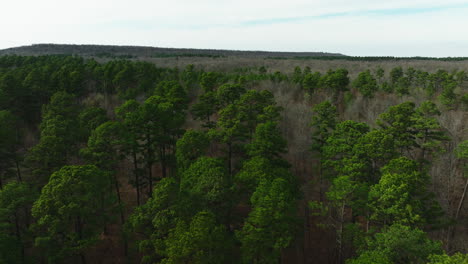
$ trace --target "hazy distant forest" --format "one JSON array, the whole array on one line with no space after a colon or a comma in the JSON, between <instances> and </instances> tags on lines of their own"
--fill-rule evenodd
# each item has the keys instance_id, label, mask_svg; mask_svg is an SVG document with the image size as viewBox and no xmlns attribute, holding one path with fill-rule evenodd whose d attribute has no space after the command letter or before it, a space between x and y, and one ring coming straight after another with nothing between
<instances>
[{"instance_id":1,"label":"hazy distant forest","mask_svg":"<svg viewBox=\"0 0 468 264\"><path fill-rule=\"evenodd\" d=\"M451 264L468 263L468 173L468 61L455 59L447 61L425 60L327 58L231 58L227 56L176 55L141 59L105 54L101 56L44 55L40 56L5 55L0 57L0 263L255 263L306 263L367 264L412 263Z\"/></svg>"}]
</instances>

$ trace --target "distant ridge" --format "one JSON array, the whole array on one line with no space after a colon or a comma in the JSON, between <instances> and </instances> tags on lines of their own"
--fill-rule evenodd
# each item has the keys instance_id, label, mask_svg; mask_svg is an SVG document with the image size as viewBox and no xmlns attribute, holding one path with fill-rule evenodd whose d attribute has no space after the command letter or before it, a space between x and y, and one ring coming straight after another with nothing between
<instances>
[{"instance_id":1,"label":"distant ridge","mask_svg":"<svg viewBox=\"0 0 468 264\"><path fill-rule=\"evenodd\" d=\"M0 55L40 55L59 54L89 56L102 56L111 55L131 58L134 57L167 57L186 56L195 57L199 56L206 57L225 57L229 56L244 57L273 57L278 58L301 57L341 57L345 55L337 53L315 52L285 52L263 51L250 51L228 50L204 49L158 48L160 47L139 46L127 46L105 45L87 45L65 44L34 44L29 46L22 46L0 50Z\"/></svg>"}]
</instances>

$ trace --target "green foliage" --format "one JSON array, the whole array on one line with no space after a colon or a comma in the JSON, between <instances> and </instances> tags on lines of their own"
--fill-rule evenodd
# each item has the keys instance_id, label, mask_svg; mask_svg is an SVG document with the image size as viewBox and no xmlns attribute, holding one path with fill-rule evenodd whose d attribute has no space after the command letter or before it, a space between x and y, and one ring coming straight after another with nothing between
<instances>
[{"instance_id":1,"label":"green foliage","mask_svg":"<svg viewBox=\"0 0 468 264\"><path fill-rule=\"evenodd\" d=\"M78 117L80 128L81 129L84 136L84 139L87 139L93 130L97 128L100 125L104 123L109 120L109 119L106 112L103 108L95 107L88 107L90 108L86 108L82 111L81 112Z\"/></svg>"},{"instance_id":2,"label":"green foliage","mask_svg":"<svg viewBox=\"0 0 468 264\"><path fill-rule=\"evenodd\" d=\"M162 81L156 87L154 95L162 97L166 100L173 104L175 108L180 111L188 110L188 99L187 94L184 88L176 81Z\"/></svg>"},{"instance_id":3,"label":"green foliage","mask_svg":"<svg viewBox=\"0 0 468 264\"><path fill-rule=\"evenodd\" d=\"M348 76L348 72L347 70L342 68L339 68L335 70L329 70L321 79L321 83L325 89L328 89L332 91L335 97L336 97L338 93L344 91L348 90L348 86L350 82L350 80Z\"/></svg>"},{"instance_id":4,"label":"green foliage","mask_svg":"<svg viewBox=\"0 0 468 264\"><path fill-rule=\"evenodd\" d=\"M219 224L216 216L221 213L220 209L229 204L228 194L227 175L222 161L213 158L201 157L186 170L182 176L180 187L174 178L165 178L156 185L152 196L145 205L138 207L129 220L129 227L133 230L141 233L147 238L139 243L140 251L145 253L144 262L152 263L159 260L163 263L178 263L185 261L196 263L210 263L229 262L233 260L229 255L233 245L225 227ZM216 214L206 211L202 208L209 208L215 210Z\"/></svg>"},{"instance_id":5,"label":"green foliage","mask_svg":"<svg viewBox=\"0 0 468 264\"><path fill-rule=\"evenodd\" d=\"M378 89L376 80L372 75L369 69L365 71L360 73L357 78L353 81L352 85L359 90L364 97L372 98L377 90Z\"/></svg>"},{"instance_id":6,"label":"green foliage","mask_svg":"<svg viewBox=\"0 0 468 264\"><path fill-rule=\"evenodd\" d=\"M219 87L217 91L217 95L220 103L223 107L233 103L240 98L243 93L245 93L245 88L238 84L224 84Z\"/></svg>"},{"instance_id":7,"label":"green foliage","mask_svg":"<svg viewBox=\"0 0 468 264\"><path fill-rule=\"evenodd\" d=\"M288 76L285 74L283 74L279 71L277 71L275 72L269 76L271 81L276 83L280 83L281 82L286 81L288 80Z\"/></svg>"},{"instance_id":8,"label":"green foliage","mask_svg":"<svg viewBox=\"0 0 468 264\"><path fill-rule=\"evenodd\" d=\"M181 173L188 168L194 162L200 157L204 155L209 147L210 141L206 133L197 131L196 130L188 129L181 138L177 140L176 147L176 156L178 168Z\"/></svg>"},{"instance_id":9,"label":"green foliage","mask_svg":"<svg viewBox=\"0 0 468 264\"><path fill-rule=\"evenodd\" d=\"M243 255L243 259L244 263L279 263L280 252L292 242L295 232L295 205L296 199L294 195L291 191L290 184L284 179L278 178L272 181L262 180L251 198L252 210L246 220L242 229L235 234L242 244L241 248Z\"/></svg>"},{"instance_id":10,"label":"green foliage","mask_svg":"<svg viewBox=\"0 0 468 264\"><path fill-rule=\"evenodd\" d=\"M384 76L385 74L385 70L380 66L378 66L375 71L375 74L378 79L379 79L379 83L380 81Z\"/></svg>"},{"instance_id":11,"label":"green foliage","mask_svg":"<svg viewBox=\"0 0 468 264\"><path fill-rule=\"evenodd\" d=\"M445 85L441 94L439 97L440 102L449 109L451 109L455 108L455 107L457 96L454 91L456 87L456 83L452 82L449 83Z\"/></svg>"},{"instance_id":12,"label":"green foliage","mask_svg":"<svg viewBox=\"0 0 468 264\"><path fill-rule=\"evenodd\" d=\"M305 75L302 81L302 86L304 90L310 93L312 93L318 89L320 84L321 84L321 74L318 72L314 72L316 73L309 73Z\"/></svg>"},{"instance_id":13,"label":"green foliage","mask_svg":"<svg viewBox=\"0 0 468 264\"><path fill-rule=\"evenodd\" d=\"M248 129L242 122L239 116L239 106L235 104L231 104L219 111L219 118L217 124L217 129L210 130L210 136L212 136L219 141L228 147L224 150L227 154L228 170L231 176L233 168L232 163L232 159L235 149L239 147L238 143L248 138Z\"/></svg>"},{"instance_id":14,"label":"green foliage","mask_svg":"<svg viewBox=\"0 0 468 264\"><path fill-rule=\"evenodd\" d=\"M351 177L346 175L340 175L332 180L332 184L326 194L327 199L330 201L331 205L337 212L340 224L342 224L343 218L343 213L342 211L345 206L349 205L359 198L360 188L366 188L366 186L362 186L362 184Z\"/></svg>"},{"instance_id":15,"label":"green foliage","mask_svg":"<svg viewBox=\"0 0 468 264\"><path fill-rule=\"evenodd\" d=\"M83 254L86 249L93 245L98 241L101 228L110 220L114 206L114 198L109 195L110 177L95 166L87 165L81 166L65 166L51 176L48 183L44 186L38 199L34 204L32 211L33 216L37 219L36 229L37 235L35 242L36 246L42 248L50 261L55 262L66 257L78 254Z\"/></svg>"},{"instance_id":16,"label":"green foliage","mask_svg":"<svg viewBox=\"0 0 468 264\"><path fill-rule=\"evenodd\" d=\"M431 255L429 258L430 261L426 264L467 264L468 262L468 254L457 253L453 254L455 255L449 256L445 254L439 255Z\"/></svg>"},{"instance_id":17,"label":"green foliage","mask_svg":"<svg viewBox=\"0 0 468 264\"><path fill-rule=\"evenodd\" d=\"M417 146L414 141L414 135L415 131L410 128L413 124L413 118L412 118L415 114L415 104L411 102L406 102L401 104L394 106L389 107L386 112L382 113L377 121L378 125L385 129L386 133L391 134L395 139L395 146L402 151L405 149L411 149Z\"/></svg>"},{"instance_id":18,"label":"green foliage","mask_svg":"<svg viewBox=\"0 0 468 264\"><path fill-rule=\"evenodd\" d=\"M95 165L103 170L112 171L115 167L120 159L118 153L121 148L123 128L120 123L113 121L108 121L98 126L95 130L93 130L87 144L87 148L81 149L80 154L91 164Z\"/></svg>"},{"instance_id":19,"label":"green foliage","mask_svg":"<svg viewBox=\"0 0 468 264\"><path fill-rule=\"evenodd\" d=\"M241 194L250 194L254 192L256 187L264 180L268 181L272 181L277 178L281 178L289 182L291 186L291 188L295 189L295 180L293 175L289 172L288 167L283 164L284 162L279 164L262 156L255 156L250 159L245 161L242 166L241 170L236 174L234 179L240 188L238 189Z\"/></svg>"},{"instance_id":20,"label":"green foliage","mask_svg":"<svg viewBox=\"0 0 468 264\"><path fill-rule=\"evenodd\" d=\"M365 164L368 178L366 180L373 184L377 183L378 179L380 178L379 169L388 163L392 159L398 156L395 146L395 143L393 135L387 133L383 130L379 129L375 129L360 137L357 144L353 147L353 153L355 157L353 161Z\"/></svg>"},{"instance_id":21,"label":"green foliage","mask_svg":"<svg viewBox=\"0 0 468 264\"><path fill-rule=\"evenodd\" d=\"M280 119L279 114L282 108L277 106L273 95L270 91L264 90L260 91L250 90L245 92L236 103L239 107L238 117L241 121L245 123L245 126L249 133L249 137L252 137L257 125L260 123L270 121L274 122Z\"/></svg>"},{"instance_id":22,"label":"green foliage","mask_svg":"<svg viewBox=\"0 0 468 264\"><path fill-rule=\"evenodd\" d=\"M0 189L0 263L24 263L26 258L24 250L31 241L31 235L28 231L28 227L29 223L25 220L29 218L30 211L29 209L36 197L36 193L26 184L18 182L10 182Z\"/></svg>"},{"instance_id":23,"label":"green foliage","mask_svg":"<svg viewBox=\"0 0 468 264\"><path fill-rule=\"evenodd\" d=\"M398 79L398 81L394 84L394 88L397 93L399 96L406 95L410 94L410 89L409 91L410 86L410 82L408 78L406 77L402 77Z\"/></svg>"},{"instance_id":24,"label":"green foliage","mask_svg":"<svg viewBox=\"0 0 468 264\"><path fill-rule=\"evenodd\" d=\"M411 86L414 82L416 77L417 72L416 71L413 67L408 67L405 72L405 76L406 75L408 79L408 82Z\"/></svg>"},{"instance_id":25,"label":"green foliage","mask_svg":"<svg viewBox=\"0 0 468 264\"><path fill-rule=\"evenodd\" d=\"M69 158L76 154L76 147L82 137L80 132L78 119L79 109L76 103L74 96L65 92L58 92L53 95L49 104L43 107L42 116L42 121L40 125L40 142L32 148L28 154L27 159L29 163L33 164L35 168L34 173L41 181L45 177L49 176L52 172L64 165Z\"/></svg>"},{"instance_id":26,"label":"green foliage","mask_svg":"<svg viewBox=\"0 0 468 264\"><path fill-rule=\"evenodd\" d=\"M414 229L403 225L396 224L387 228L380 233L375 234L373 238L367 241L367 246L359 252L359 257L346 263L355 264L376 263L380 264L395 263L406 263L421 264L426 263L430 255L435 254L440 254L442 251L440 242L433 241L428 238L426 233L418 229ZM374 262L371 261L375 258Z\"/></svg>"},{"instance_id":27,"label":"green foliage","mask_svg":"<svg viewBox=\"0 0 468 264\"><path fill-rule=\"evenodd\" d=\"M413 128L412 128L415 132L415 141L420 151L419 157L419 161L421 164L425 164L429 163L427 159L428 157L433 156L444 151L443 142L450 140L446 135L446 133L443 128L439 123L436 117L441 115L441 113L435 104L429 101L425 101L417 108L415 113L412 118L413 123Z\"/></svg>"},{"instance_id":28,"label":"green foliage","mask_svg":"<svg viewBox=\"0 0 468 264\"><path fill-rule=\"evenodd\" d=\"M435 94L439 92L447 85L451 85L453 86L457 84L451 81L451 77L447 71L439 69L436 73L429 74L427 77L428 81L428 84L426 88L427 90L427 94L431 97Z\"/></svg>"},{"instance_id":29,"label":"green foliage","mask_svg":"<svg viewBox=\"0 0 468 264\"><path fill-rule=\"evenodd\" d=\"M201 203L202 208L218 208L226 206L226 203L229 199L229 181L226 169L222 160L215 158L201 157L195 162L183 173L180 185L181 191L188 194L195 201Z\"/></svg>"},{"instance_id":30,"label":"green foliage","mask_svg":"<svg viewBox=\"0 0 468 264\"><path fill-rule=\"evenodd\" d=\"M167 248L166 251L167 257L160 263L169 264L184 263L205 264L230 263L234 262L231 252L233 242L224 226L217 223L215 215L207 211L201 211L195 215L189 223L179 220L175 228L171 230L165 243Z\"/></svg>"},{"instance_id":31,"label":"green foliage","mask_svg":"<svg viewBox=\"0 0 468 264\"><path fill-rule=\"evenodd\" d=\"M425 209L423 201L426 191L423 186L427 186L428 181L427 176L419 172L417 163L404 157L391 160L388 165L382 168L382 176L378 184L372 186L369 195L370 200L373 213L371 219L383 224L388 224L397 223L416 226L426 223L429 219L425 219Z\"/></svg>"},{"instance_id":32,"label":"green foliage","mask_svg":"<svg viewBox=\"0 0 468 264\"><path fill-rule=\"evenodd\" d=\"M53 94L48 105L45 105L42 110L42 115L44 119L54 116L59 115L65 118L75 118L78 113L78 106L76 102L76 97L72 94L64 92L58 92Z\"/></svg>"},{"instance_id":33,"label":"green foliage","mask_svg":"<svg viewBox=\"0 0 468 264\"><path fill-rule=\"evenodd\" d=\"M458 158L463 159L467 159L468 157L468 140L466 140L462 142L457 146L456 153Z\"/></svg>"},{"instance_id":34,"label":"green foliage","mask_svg":"<svg viewBox=\"0 0 468 264\"><path fill-rule=\"evenodd\" d=\"M18 121L16 117L9 111L5 110L1 110L0 113L0 189L4 183L2 179L7 178L13 174L11 168L15 163L17 164L20 157L17 153L17 150L20 144L20 134L17 123ZM17 175L19 176L19 171L16 171Z\"/></svg>"},{"instance_id":35,"label":"green foliage","mask_svg":"<svg viewBox=\"0 0 468 264\"><path fill-rule=\"evenodd\" d=\"M292 80L294 83L299 84L301 83L303 78L303 74L301 68L298 66L297 65L294 69Z\"/></svg>"},{"instance_id":36,"label":"green foliage","mask_svg":"<svg viewBox=\"0 0 468 264\"><path fill-rule=\"evenodd\" d=\"M461 103L464 111L468 111L468 93L465 93L461 98Z\"/></svg>"},{"instance_id":37,"label":"green foliage","mask_svg":"<svg viewBox=\"0 0 468 264\"><path fill-rule=\"evenodd\" d=\"M428 154L440 151L441 142L447 140L447 139L439 123L434 117L440 113L435 104L428 102L424 102L419 108L415 108L415 104L411 102L407 102L388 108L388 110L380 115L377 124L381 126L386 133L390 134L394 137L396 149L399 149L402 155L405 151L409 152L411 150L416 148L421 150L419 159L422 163Z\"/></svg>"},{"instance_id":38,"label":"green foliage","mask_svg":"<svg viewBox=\"0 0 468 264\"><path fill-rule=\"evenodd\" d=\"M336 106L332 105L330 101L324 101L316 105L312 109L314 114L312 117L311 125L315 130L312 135L312 139L313 141L312 145L312 149L317 151L322 152L322 148L325 143L330 135L332 130L335 128L337 121L338 115L337 111Z\"/></svg>"},{"instance_id":39,"label":"green foliage","mask_svg":"<svg viewBox=\"0 0 468 264\"><path fill-rule=\"evenodd\" d=\"M254 135L251 143L247 145L247 152L250 157L257 156L263 157L271 160L278 159L281 154L286 153L287 142L281 135L278 126L275 122L268 121L267 123L260 124L256 127L256 131Z\"/></svg>"},{"instance_id":40,"label":"green foliage","mask_svg":"<svg viewBox=\"0 0 468 264\"><path fill-rule=\"evenodd\" d=\"M385 81L383 82L382 82L381 86L381 90L387 93L392 93L394 89L392 88L394 87L387 82Z\"/></svg>"},{"instance_id":41,"label":"green foliage","mask_svg":"<svg viewBox=\"0 0 468 264\"><path fill-rule=\"evenodd\" d=\"M467 171L468 171L468 166L466 163L466 162L468 159L468 140L464 140L458 145L455 151L457 158L462 160L463 163L464 161L464 170Z\"/></svg>"},{"instance_id":42,"label":"green foliage","mask_svg":"<svg viewBox=\"0 0 468 264\"><path fill-rule=\"evenodd\" d=\"M401 66L393 68L390 72L390 77L391 85L395 86L398 82L404 75L404 74L403 70Z\"/></svg>"},{"instance_id":43,"label":"green foliage","mask_svg":"<svg viewBox=\"0 0 468 264\"><path fill-rule=\"evenodd\" d=\"M211 120L211 116L216 113L219 108L219 101L216 92L212 91L208 91L203 94L201 94L199 98L199 102L192 106L191 112L194 117L194 119L198 119L204 121L203 126L207 128L213 128L216 123Z\"/></svg>"},{"instance_id":44,"label":"green foliage","mask_svg":"<svg viewBox=\"0 0 468 264\"><path fill-rule=\"evenodd\" d=\"M124 126L123 141L124 152L130 154L133 158L135 178L138 178L138 164L144 164L146 168L146 179L149 185L149 193L152 188L153 176L152 168L154 163L159 162L161 165L161 172L163 177L167 177L167 168L175 165L174 151L176 142L178 137L184 133L181 127L184 124L186 115L184 107L174 101L175 97L169 98L158 96L151 96L141 104L131 99L116 109L117 116L121 119ZM137 187L140 180L136 180ZM140 152L141 156L137 157Z\"/></svg>"},{"instance_id":45,"label":"green foliage","mask_svg":"<svg viewBox=\"0 0 468 264\"><path fill-rule=\"evenodd\" d=\"M217 86L217 82L219 77L215 72L209 72L207 73L202 73L200 79L200 85L202 88L204 92L210 92L214 91L216 86Z\"/></svg>"},{"instance_id":46,"label":"green foliage","mask_svg":"<svg viewBox=\"0 0 468 264\"><path fill-rule=\"evenodd\" d=\"M193 64L190 64L186 66L184 70L181 74L181 79L183 82L188 91L189 91L194 87L198 80L198 77L199 73L195 71L195 68Z\"/></svg>"},{"instance_id":47,"label":"green foliage","mask_svg":"<svg viewBox=\"0 0 468 264\"><path fill-rule=\"evenodd\" d=\"M353 156L352 152L354 147L359 141L359 139L369 131L369 126L364 123L359 123L351 120L347 120L337 124L335 129L328 138L325 145L323 147L323 164L326 169L327 167L327 176L333 178L340 174L349 174L356 170L356 165L353 161Z\"/></svg>"},{"instance_id":48,"label":"green foliage","mask_svg":"<svg viewBox=\"0 0 468 264\"><path fill-rule=\"evenodd\" d=\"M345 264L392 264L396 262L392 262L386 255L385 252L377 251L366 251L362 253L361 253L357 259L348 260Z\"/></svg>"},{"instance_id":49,"label":"green foliage","mask_svg":"<svg viewBox=\"0 0 468 264\"><path fill-rule=\"evenodd\" d=\"M159 260L167 254L166 249L165 240L168 236L171 229L175 228L180 213L178 201L180 201L179 186L174 178L165 178L157 183L153 191L152 195L144 205L135 208L135 212L130 216L127 222L128 231L132 231L143 236L142 240L137 242L139 250L144 254L143 263L153 263Z\"/></svg>"}]
</instances>

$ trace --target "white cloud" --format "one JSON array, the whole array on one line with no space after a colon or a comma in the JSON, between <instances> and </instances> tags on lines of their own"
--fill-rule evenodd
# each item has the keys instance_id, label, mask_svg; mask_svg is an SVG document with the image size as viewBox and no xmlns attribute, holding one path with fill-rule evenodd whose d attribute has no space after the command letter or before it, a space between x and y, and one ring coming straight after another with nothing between
<instances>
[{"instance_id":1,"label":"white cloud","mask_svg":"<svg viewBox=\"0 0 468 264\"><path fill-rule=\"evenodd\" d=\"M0 17L0 48L37 43L79 43L149 45L171 47L298 51L319 51L340 52L351 55L440 56L468 56L468 35L463 34L462 27L468 24L468 19L465 15L468 9L465 1L453 0L439 1L431 0L395 1L356 0L351 2L342 0L291 0L287 2L278 0L262 1L244 0L232 1L208 0L190 1L186 0L160 1L140 0L134 1L112 0L95 0L69 1L50 0L36 1L17 0L4 3L3 13ZM346 16L326 16L348 12ZM380 10L376 13L366 12ZM389 10L388 14L381 10Z\"/></svg>"}]
</instances>

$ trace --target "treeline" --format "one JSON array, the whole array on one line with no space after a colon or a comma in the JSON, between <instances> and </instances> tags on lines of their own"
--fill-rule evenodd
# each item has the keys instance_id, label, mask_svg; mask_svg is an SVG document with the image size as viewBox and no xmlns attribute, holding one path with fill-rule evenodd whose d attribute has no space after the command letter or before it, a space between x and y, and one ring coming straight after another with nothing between
<instances>
[{"instance_id":1,"label":"treeline","mask_svg":"<svg viewBox=\"0 0 468 264\"><path fill-rule=\"evenodd\" d=\"M63 54L79 56L94 56L97 54L112 54L113 56L126 55L130 55L136 57L150 57L155 54L164 54L168 55L181 54L191 55L214 56L214 57L218 56L261 58L269 56L287 57L296 56L342 56L344 55L334 53L314 52L280 52L258 51L227 50L209 49L168 48L163 48L144 46L127 46L105 45L87 45L65 44L35 44L28 46L23 46L0 50L0 55L11 55L11 54L35 56L39 55L54 54Z\"/></svg>"},{"instance_id":2,"label":"treeline","mask_svg":"<svg viewBox=\"0 0 468 264\"><path fill-rule=\"evenodd\" d=\"M207 54L199 53L201 54L193 53L176 53L172 54L164 53L156 53L151 56L151 57L156 58L162 58L181 57L198 57L217 58L225 58L228 56L221 54Z\"/></svg>"},{"instance_id":3,"label":"treeline","mask_svg":"<svg viewBox=\"0 0 468 264\"><path fill-rule=\"evenodd\" d=\"M433 101L437 100L448 109L455 109L461 106L462 108L467 109L468 105L468 95L465 91L468 74L464 71L458 71L450 73L444 70L440 69L433 73L417 70L411 67L404 70L402 67L396 67L387 73L380 66L373 70L367 70L359 73L352 82L348 76L348 70L341 68L334 70L330 70L323 74L319 72L311 72L310 66L303 69L297 66L294 70L291 81L297 84L309 94L313 94L315 91L322 90L334 93L335 98L341 92L345 92L348 101L351 97L350 88L356 90L366 98L373 98L378 91L389 94L395 93L399 96L420 94Z\"/></svg>"},{"instance_id":4,"label":"treeline","mask_svg":"<svg viewBox=\"0 0 468 264\"><path fill-rule=\"evenodd\" d=\"M272 56L267 58L269 59L284 60L288 59L301 60L323 60L330 61L334 60L355 61L369 61L373 62L384 61L412 61L416 60L435 61L464 61L468 60L468 57L444 57L440 58L432 57L404 57L382 56L302 56L282 57L278 57Z\"/></svg>"},{"instance_id":5,"label":"treeline","mask_svg":"<svg viewBox=\"0 0 468 264\"><path fill-rule=\"evenodd\" d=\"M377 121L378 129L371 129L369 125L349 120L341 122L335 105L343 95L355 89L368 98L377 92L400 92L400 83L407 83L411 93L423 75L426 87L437 86L431 96L442 96L447 85L459 94L466 78L463 72L449 73L442 71L431 73L395 68L386 76L383 70L365 71L351 82L346 69L337 69L322 73L296 67L292 74L271 71L265 67L241 68L231 72L206 72L189 65L183 69L158 67L146 62L116 60L101 64L93 60L67 56L42 56L36 57L0 56L0 263L88 263L105 236L114 235L120 247L116 255L130 262L157 263L281 263L284 250L294 244L302 230L298 209L301 194L298 175L294 175L287 160L287 141L281 134L282 109L270 91L254 89L261 83L291 83L303 88L310 96L321 90L333 95L333 102L326 101L313 107L313 153L319 157L320 199L309 204L322 218L322 225L336 229L335 263L341 263L347 259L352 263L418 263L466 260L466 255L458 254L452 257L445 255L439 242L430 240L424 231L443 228L449 230L458 219L460 206L454 215L443 213L428 188L428 167L449 139L435 117L441 113L430 100L418 106L409 102L389 108ZM105 98L116 95L122 104L114 108L96 99L99 94ZM466 142L460 145L457 152L461 161L467 158ZM196 120L199 128L187 128L187 119ZM457 96L448 107L457 107L459 100ZM121 189L129 184L131 197ZM37 140L31 140L31 133L37 130Z\"/></svg>"}]
</instances>

